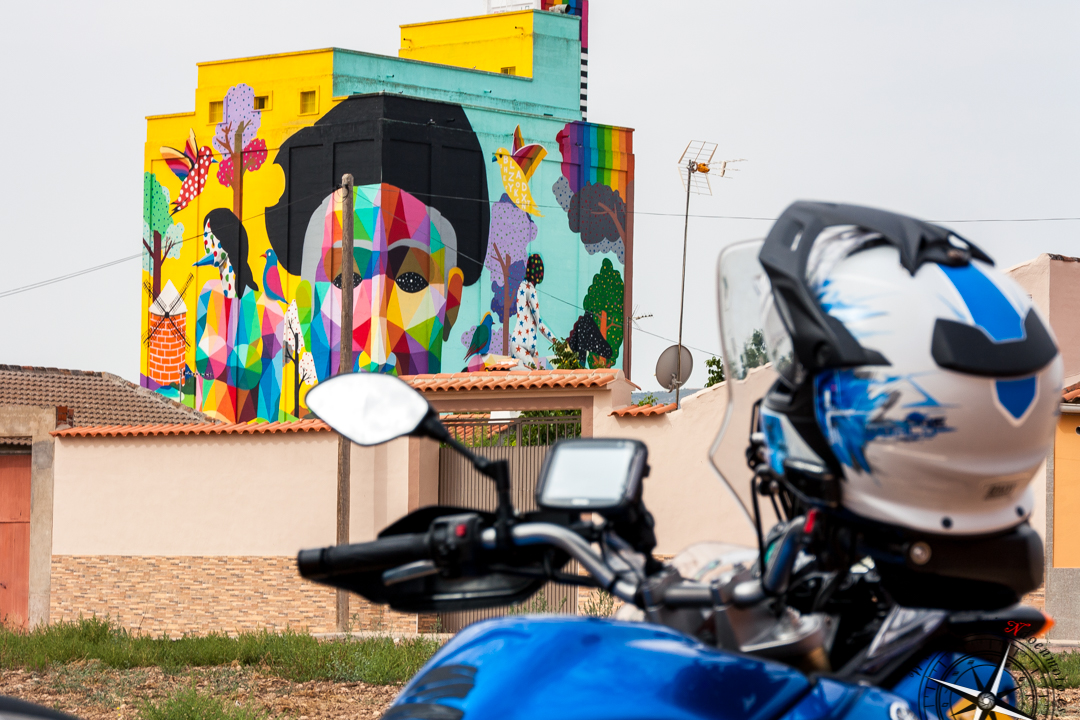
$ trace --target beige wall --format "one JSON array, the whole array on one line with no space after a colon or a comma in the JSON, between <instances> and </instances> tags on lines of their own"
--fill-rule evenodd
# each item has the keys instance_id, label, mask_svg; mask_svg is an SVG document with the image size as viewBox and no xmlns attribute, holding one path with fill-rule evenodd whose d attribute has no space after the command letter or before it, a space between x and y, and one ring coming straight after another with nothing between
<instances>
[{"instance_id":1,"label":"beige wall","mask_svg":"<svg viewBox=\"0 0 1080 720\"><path fill-rule=\"evenodd\" d=\"M57 438L53 554L89 556L293 556L299 549L333 544L335 536L337 435L325 432L241 435ZM481 410L582 407L586 434L638 438L649 446L652 474L646 482L646 502L656 518L660 553L671 554L700 539L753 544L753 533L708 462L708 452L722 420L728 398L723 384L684 399L682 410L651 418L610 417L611 410L629 403L630 384L620 381L602 389L512 393L474 392L428 397L439 410ZM377 532L414 508L438 502L438 448L435 442L404 438L376 448L352 447L351 539L355 542L373 539ZM751 375L720 454L727 472L742 484L751 476L744 460L750 403L764 393L774 377L769 369Z\"/></svg>"},{"instance_id":2,"label":"beige wall","mask_svg":"<svg viewBox=\"0 0 1080 720\"><path fill-rule=\"evenodd\" d=\"M237 556L293 556L300 549L335 543L337 435L327 432L277 434L92 438L57 437L53 551L54 555ZM409 511L409 444L414 444L413 453L425 457L428 472L438 472L431 464L431 444L405 438L374 448L353 447L351 512L352 541L372 540L378 530Z\"/></svg>"},{"instance_id":3,"label":"beige wall","mask_svg":"<svg viewBox=\"0 0 1080 720\"><path fill-rule=\"evenodd\" d=\"M1080 259L1045 254L1041 254L1031 260L1008 269L1006 273L1021 285L1049 322L1058 342L1064 363L1065 386L1080 382L1080 324L1077 320L1080 316Z\"/></svg>"},{"instance_id":4,"label":"beige wall","mask_svg":"<svg viewBox=\"0 0 1080 720\"><path fill-rule=\"evenodd\" d=\"M1050 309L1049 318L1064 359L1066 385L1070 385L1080 380L1080 300L1080 259L1050 259Z\"/></svg>"},{"instance_id":5,"label":"beige wall","mask_svg":"<svg viewBox=\"0 0 1080 720\"><path fill-rule=\"evenodd\" d=\"M1080 260L1045 253L1004 271L1022 286L1050 324L1058 343L1064 364L1065 386L1080 382L1080 312ZM1046 543L1047 538L1047 466L1044 462L1032 480L1035 501L1030 522Z\"/></svg>"},{"instance_id":6,"label":"beige wall","mask_svg":"<svg viewBox=\"0 0 1080 720\"><path fill-rule=\"evenodd\" d=\"M621 417L605 414L597 419L594 431L597 436L627 437L644 441L648 447L651 472L645 483L644 501L655 518L659 554L675 554L693 543L708 540L724 541L749 546L756 546L753 528L745 519L731 494L717 476L708 460L709 450L720 428L728 401L727 384L723 383L697 393L683 400L681 409L663 415L648 417ZM750 373L736 393L737 403L717 457L721 467L732 482L747 486L752 475L745 461L751 405L764 394L776 377L769 367ZM766 528L773 523L770 512L763 522Z\"/></svg>"}]
</instances>

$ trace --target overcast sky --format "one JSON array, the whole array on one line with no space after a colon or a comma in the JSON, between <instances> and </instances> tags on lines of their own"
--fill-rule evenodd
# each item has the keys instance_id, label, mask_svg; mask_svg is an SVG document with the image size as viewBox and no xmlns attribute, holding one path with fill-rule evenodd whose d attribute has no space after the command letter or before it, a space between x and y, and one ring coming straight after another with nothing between
<instances>
[{"instance_id":1,"label":"overcast sky","mask_svg":"<svg viewBox=\"0 0 1080 720\"><path fill-rule=\"evenodd\" d=\"M690 138L716 141L722 158L748 158L733 180L715 183L714 197L693 197L691 214L775 218L794 199L817 199L874 205L937 221L1080 217L1080 2L1027 2L774 2L591 0L589 120L634 127L637 175L634 299L642 330L670 339L677 335L683 201L675 161ZM192 110L198 61L334 46L394 55L399 45L398 24L479 14L484 0L328 3L212 1L184 3L52 2L8 5L0 35L0 72L5 100L0 120L8 151L0 184L0 293L139 253L145 115ZM137 382L139 354L140 264L137 259L66 281L0 299L0 363L111 371ZM765 234L769 221L700 218L690 222L685 341L694 351L696 367L691 386L704 383L703 359L719 350L714 287L716 257L724 244ZM987 249L1003 268L1045 252L1080 255L1080 220L1015 223L957 222L952 228ZM634 335L632 377L646 389L654 389L653 366L668 341L639 332Z\"/></svg>"}]
</instances>

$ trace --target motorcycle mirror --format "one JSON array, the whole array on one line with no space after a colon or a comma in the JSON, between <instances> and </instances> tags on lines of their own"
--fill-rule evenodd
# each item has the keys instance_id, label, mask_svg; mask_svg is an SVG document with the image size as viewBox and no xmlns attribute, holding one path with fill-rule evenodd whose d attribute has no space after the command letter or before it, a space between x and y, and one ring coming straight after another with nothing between
<instances>
[{"instance_id":1,"label":"motorcycle mirror","mask_svg":"<svg viewBox=\"0 0 1080 720\"><path fill-rule=\"evenodd\" d=\"M409 385L395 376L375 373L347 373L321 382L307 393L306 402L312 412L336 431L356 444L363 446L378 445L402 436L417 433L426 418L434 412L423 396Z\"/></svg>"}]
</instances>

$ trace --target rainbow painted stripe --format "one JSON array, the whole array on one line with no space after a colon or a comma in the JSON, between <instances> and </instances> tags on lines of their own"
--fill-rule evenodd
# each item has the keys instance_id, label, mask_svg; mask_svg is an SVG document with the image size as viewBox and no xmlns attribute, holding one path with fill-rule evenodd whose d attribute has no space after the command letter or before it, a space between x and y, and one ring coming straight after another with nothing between
<instances>
[{"instance_id":1,"label":"rainbow painted stripe","mask_svg":"<svg viewBox=\"0 0 1080 720\"><path fill-rule=\"evenodd\" d=\"M562 172L569 182L572 192L577 193L585 184L602 184L613 188L625 201L627 184L632 178L632 130L575 121L567 124L556 136L562 156Z\"/></svg>"}]
</instances>

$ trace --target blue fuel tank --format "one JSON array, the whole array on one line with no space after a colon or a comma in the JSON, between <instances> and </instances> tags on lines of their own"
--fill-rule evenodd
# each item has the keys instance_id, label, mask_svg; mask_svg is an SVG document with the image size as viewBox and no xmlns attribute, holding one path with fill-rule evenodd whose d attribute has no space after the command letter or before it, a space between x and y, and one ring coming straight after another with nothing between
<instances>
[{"instance_id":1,"label":"blue fuel tank","mask_svg":"<svg viewBox=\"0 0 1080 720\"><path fill-rule=\"evenodd\" d=\"M814 685L801 673L784 665L717 650L663 626L578 617L549 615L510 617L476 623L455 636L404 689L384 718L388 720L513 720L576 720L772 720L786 717L792 720L843 716L888 718L893 697L825 680Z\"/></svg>"}]
</instances>

